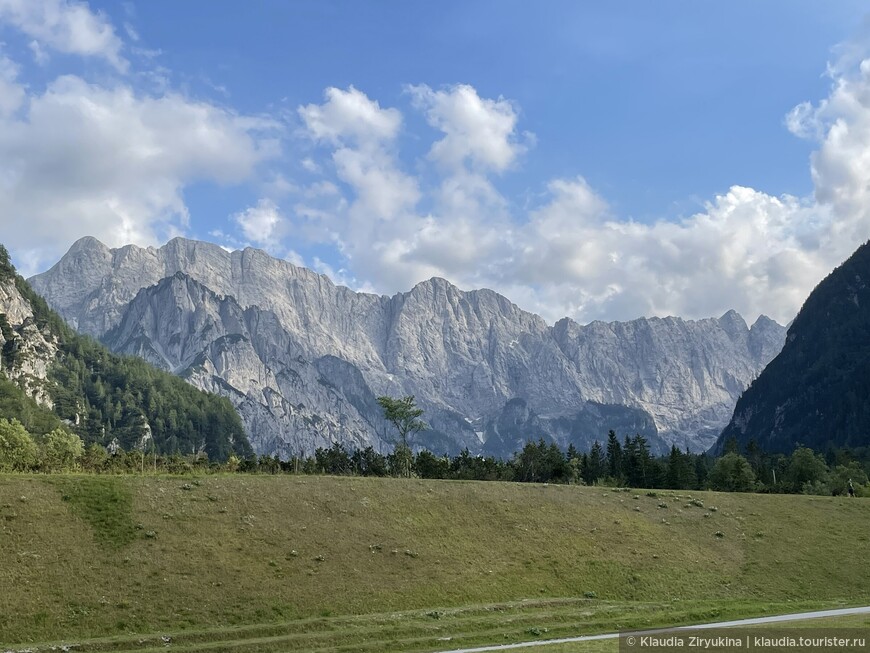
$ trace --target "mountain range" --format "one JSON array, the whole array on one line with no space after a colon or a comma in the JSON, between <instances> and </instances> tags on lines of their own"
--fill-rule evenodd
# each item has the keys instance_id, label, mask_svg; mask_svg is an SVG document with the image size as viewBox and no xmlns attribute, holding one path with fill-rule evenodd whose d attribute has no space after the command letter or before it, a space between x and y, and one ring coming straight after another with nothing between
<instances>
[{"instance_id":1,"label":"mountain range","mask_svg":"<svg viewBox=\"0 0 870 653\"><path fill-rule=\"evenodd\" d=\"M432 428L420 434L418 443L440 454L460 451L508 456L531 437L585 449L612 429L621 434L642 433L659 452L672 444L697 450L709 448L730 418L738 396L782 348L786 328L761 315L750 328L737 312L695 321L671 317L581 325L566 317L552 326L489 289L465 291L436 277L390 297L352 291L317 273L251 248L231 252L209 243L176 238L160 248L123 247L112 250L93 238L83 238L51 269L30 279L32 286L73 327L106 343L114 352L134 354L203 388L227 396L238 410L255 451L288 457L336 442L385 450L393 446L376 397L414 394Z\"/></svg>"}]
</instances>

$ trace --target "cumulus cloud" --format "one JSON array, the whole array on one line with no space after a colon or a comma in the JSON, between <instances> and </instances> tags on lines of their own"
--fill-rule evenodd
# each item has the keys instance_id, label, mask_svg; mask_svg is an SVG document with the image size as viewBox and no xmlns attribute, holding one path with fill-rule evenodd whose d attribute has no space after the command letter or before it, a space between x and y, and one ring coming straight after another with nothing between
<instances>
[{"instance_id":1,"label":"cumulus cloud","mask_svg":"<svg viewBox=\"0 0 870 653\"><path fill-rule=\"evenodd\" d=\"M286 222L278 207L271 199L260 199L256 206L250 207L243 211L237 213L232 216L233 220L239 225L245 238L251 242L270 249L276 247L285 229Z\"/></svg>"},{"instance_id":2,"label":"cumulus cloud","mask_svg":"<svg viewBox=\"0 0 870 653\"><path fill-rule=\"evenodd\" d=\"M138 76L125 77L129 64L122 55L123 43L108 18L82 2L71 0L0 0L0 23L24 34L38 63L44 62L50 51L104 60L115 70L100 73L100 84L75 75L61 75L35 91L19 79L19 66L0 51L0 234L26 273L35 272L62 254L72 241L84 235L94 235L110 245L153 244L188 232L188 211L183 198L185 186L200 181L234 185L252 179L261 163L278 155L281 126L272 119L241 115L209 101L195 100L175 91L167 84L150 93L134 85Z\"/></svg>"},{"instance_id":3,"label":"cumulus cloud","mask_svg":"<svg viewBox=\"0 0 870 653\"><path fill-rule=\"evenodd\" d=\"M18 81L18 67L13 61L1 54L0 55L0 118L4 118L9 116L18 110L22 105L26 96L24 88Z\"/></svg>"},{"instance_id":4,"label":"cumulus cloud","mask_svg":"<svg viewBox=\"0 0 870 653\"><path fill-rule=\"evenodd\" d=\"M521 248L513 270L503 275L508 283L529 282L540 291L536 306L551 319L560 314L589 319L627 319L643 315L675 315L696 317L717 315L734 306L751 319L764 312L781 320L790 319L808 291L829 269L826 261L800 240L804 230L817 221L820 209L789 196L777 198L749 188L735 186L708 204L703 211L681 221L660 220L650 225L615 219L610 215L605 202L592 191L583 179L553 181L550 185L551 200L535 211L520 235Z\"/></svg>"},{"instance_id":5,"label":"cumulus cloud","mask_svg":"<svg viewBox=\"0 0 870 653\"><path fill-rule=\"evenodd\" d=\"M382 142L391 140L397 135L402 123L401 113L396 109L381 109L378 102L370 99L363 93L351 86L347 91L332 87L327 88L324 94L325 101L322 105L310 104L299 108L298 112L311 136L316 139L330 141L334 143L353 141L365 145L376 145Z\"/></svg>"},{"instance_id":6,"label":"cumulus cloud","mask_svg":"<svg viewBox=\"0 0 870 653\"><path fill-rule=\"evenodd\" d=\"M356 191L356 200L352 208L353 214L365 221L391 219L404 214L414 207L420 196L417 180L400 170L392 157L381 151L374 151L366 149L342 148L334 152L333 158L339 178L351 186Z\"/></svg>"},{"instance_id":7,"label":"cumulus cloud","mask_svg":"<svg viewBox=\"0 0 870 653\"><path fill-rule=\"evenodd\" d=\"M76 76L64 76L49 84L43 93L32 95L18 116L0 119L0 215L7 226L26 220L28 229L8 230L4 235L12 249L29 252L38 259L54 257L80 235L93 234L113 246L129 243L152 244L186 229L188 217L183 195L184 186L200 179L233 184L249 179L260 162L276 154L274 136L277 125L264 119L241 116L206 102L195 101L178 94L155 96L140 93L122 84L109 88L89 83Z\"/></svg>"},{"instance_id":8,"label":"cumulus cloud","mask_svg":"<svg viewBox=\"0 0 870 653\"><path fill-rule=\"evenodd\" d=\"M421 196L418 179L401 170L394 143L402 128L402 115L396 108L384 108L353 86L345 90L330 88L325 91L323 104L302 106L298 110L308 137L331 150L332 172L350 193L350 198L336 197L340 190L336 184L313 186L305 201L296 206L296 212L303 221L302 231L315 241L331 243L362 278L390 276L387 251L390 242L399 237L413 234L417 219L414 209ZM341 283L353 279L341 271ZM325 271L327 263L320 261L318 269ZM304 166L313 172L316 168L303 162Z\"/></svg>"},{"instance_id":9,"label":"cumulus cloud","mask_svg":"<svg viewBox=\"0 0 870 653\"><path fill-rule=\"evenodd\" d=\"M111 245L156 243L189 229L184 187L198 181L232 184L255 181L259 202L228 217L234 233L212 232L230 245L252 242L301 265L305 260L297 250L304 240L334 249L335 258L307 256L315 268L356 289L396 292L430 276L443 276L466 288L489 286L552 321L566 315L581 321L673 314L701 318L735 308L751 320L763 312L783 322L790 320L814 285L870 235L870 61L853 50L829 68L831 93L819 103L802 102L783 118L792 133L818 143L809 163L815 190L811 197L774 196L742 185L725 189L691 216L639 223L617 215L605 199L582 177L552 179L535 205L520 211L513 198L499 190L505 172L521 165L534 139L520 130L520 108L507 98L483 98L473 86L459 84L435 90L425 85L407 86L404 100L438 133L417 162L399 157L405 120L399 108L384 106L355 87L326 89L321 102L300 106L297 111L310 152L296 168L306 181L292 180L275 171L254 180L264 162L280 156L280 124L268 118L239 115L228 108L174 92L167 79L147 93L126 78L98 85L76 76L62 76L35 93L20 81L18 65L0 53L0 220L4 239L25 267L37 268L83 234L93 234ZM101 58L119 71L127 70L122 43L111 24L83 2L0 0L0 19L27 34L38 57L52 51ZM291 250L285 240L291 235L300 241ZM26 219L28 229L13 228Z\"/></svg>"},{"instance_id":10,"label":"cumulus cloud","mask_svg":"<svg viewBox=\"0 0 870 653\"><path fill-rule=\"evenodd\" d=\"M524 149L515 132L517 114L512 104L504 99L492 100L480 98L473 88L461 85L436 92L423 85L407 89L415 106L426 112L428 121L445 135L431 150L429 158L441 173L436 188L424 188L423 180L406 172L397 156L396 144L404 119L397 109L384 107L353 87L347 90L327 89L324 104L299 107L299 113L311 139L331 150L332 170L344 187L328 186L331 191L349 192L346 207L335 210L334 192L317 204L313 193L308 193L308 202L296 210L309 224L319 224L340 252L354 277L367 280L375 287L391 290L405 288L412 282L438 273L459 280L488 265L487 261L498 255L496 251L502 226L509 228L505 199L495 188L487 175L500 173L511 166ZM430 210L420 213L418 204L425 198Z\"/></svg>"},{"instance_id":11,"label":"cumulus cloud","mask_svg":"<svg viewBox=\"0 0 870 653\"><path fill-rule=\"evenodd\" d=\"M551 320L567 315L583 322L595 319L629 319L645 315L678 315L695 318L718 315L734 307L751 320L763 312L783 322L791 319L815 284L870 236L870 60L831 67L832 91L819 105L803 102L785 116L785 125L798 136L819 141L810 165L815 188L813 197L773 196L753 188L734 186L712 199L693 216L642 223L616 216L608 204L582 177L551 180L544 200L523 215L493 185L492 177L517 164L526 147L518 130L518 110L508 100L481 98L471 86L459 85L436 91L424 85L407 87L413 105L442 135L431 147L427 157L441 174L436 186L420 191L419 181L404 174L388 148L402 123L400 115L379 116L377 111L388 111L356 90L327 92L328 104L342 96L341 107L355 107L360 119L348 118L349 110L314 112L319 121L308 126L313 136L331 144L338 177L350 185L356 214L334 215L330 224L348 268L386 293L403 289L428 276L444 276L464 287L490 286ZM421 198L432 208L425 214L414 213ZM358 145L350 152L344 151L351 138ZM354 223L367 223L367 231L354 229ZM385 220L392 215L403 216L398 223ZM362 173L381 168L389 174ZM328 114L335 118L327 124L321 118Z\"/></svg>"},{"instance_id":12,"label":"cumulus cloud","mask_svg":"<svg viewBox=\"0 0 870 653\"><path fill-rule=\"evenodd\" d=\"M332 158L338 178L355 190L355 200L350 208L350 216L363 224L356 227L374 226L378 221L393 219L410 211L420 198L417 180L399 169L393 146L402 124L402 115L396 108L381 108L378 102L370 99L363 93L352 86L346 90L328 88L325 92L325 103L300 107L298 111L311 138L317 141L325 141L334 147ZM314 171L314 166L303 163L309 170Z\"/></svg>"},{"instance_id":13,"label":"cumulus cloud","mask_svg":"<svg viewBox=\"0 0 870 653\"><path fill-rule=\"evenodd\" d=\"M443 132L445 136L433 144L429 154L431 158L446 168L455 169L468 166L473 169L490 170L500 172L510 167L526 148L518 139L516 132L518 113L511 102L501 97L496 100L481 98L472 86L460 84L442 90L434 91L425 84L407 87L415 106L423 111L430 125Z\"/></svg>"},{"instance_id":14,"label":"cumulus cloud","mask_svg":"<svg viewBox=\"0 0 870 653\"><path fill-rule=\"evenodd\" d=\"M64 0L0 0L0 22L8 23L33 39L31 47L38 62L47 56L42 46L67 54L101 58L122 73L128 69L128 63L121 54L123 45L110 21L100 13L93 13L87 3Z\"/></svg>"},{"instance_id":15,"label":"cumulus cloud","mask_svg":"<svg viewBox=\"0 0 870 653\"><path fill-rule=\"evenodd\" d=\"M819 147L812 155L811 166L816 198L820 204L830 205L837 217L837 229L853 231L853 236L866 236L870 195L870 86L870 59L864 59L853 70L847 70L835 77L831 94L816 106L804 103L789 114L787 123L792 132L799 136L814 138L819 141Z\"/></svg>"}]
</instances>

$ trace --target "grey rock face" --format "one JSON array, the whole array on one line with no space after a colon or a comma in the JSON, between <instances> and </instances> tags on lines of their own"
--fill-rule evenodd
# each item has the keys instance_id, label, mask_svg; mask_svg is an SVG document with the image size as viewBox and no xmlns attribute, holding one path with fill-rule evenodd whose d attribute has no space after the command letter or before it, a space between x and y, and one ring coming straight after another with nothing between
<instances>
[{"instance_id":1,"label":"grey rock face","mask_svg":"<svg viewBox=\"0 0 870 653\"><path fill-rule=\"evenodd\" d=\"M730 311L718 319L688 321L673 317L641 319L623 323L594 322L583 327L566 318L554 325L553 335L567 358L572 361L589 398L599 402L627 405L644 409L652 415L662 435L669 440L698 449L710 445L730 418L736 401L747 385L781 349L785 335L785 328L762 315L750 329L736 312Z\"/></svg>"},{"instance_id":2,"label":"grey rock face","mask_svg":"<svg viewBox=\"0 0 870 653\"><path fill-rule=\"evenodd\" d=\"M58 352L57 342L47 329L40 329L35 320L30 302L20 293L13 281L0 283L0 375L15 381L24 389L25 393L42 405L52 407L52 402L48 389L48 377L49 369Z\"/></svg>"},{"instance_id":3,"label":"grey rock face","mask_svg":"<svg viewBox=\"0 0 870 653\"><path fill-rule=\"evenodd\" d=\"M140 356L156 366L181 376L199 388L226 396L234 403L250 433L256 435L253 443L258 453L276 454L286 458L340 441L353 447L362 448L370 444L381 451L386 445L371 431L374 425L384 432L379 405L356 368L324 359L309 361L292 334L283 328L274 313L254 307L244 309L231 297L220 296L183 273L179 272L139 292L126 309L119 325L105 334L103 340L113 351Z\"/></svg>"},{"instance_id":4,"label":"grey rock face","mask_svg":"<svg viewBox=\"0 0 870 653\"><path fill-rule=\"evenodd\" d=\"M490 290L461 291L443 279L431 279L392 297L358 293L332 283L328 278L253 249L230 252L211 244L177 238L158 249L129 246L113 250L90 238L79 240L55 267L29 281L77 329L103 339L116 351L137 354L201 387L232 397L258 452L289 455L337 441L388 449L391 435L381 419L375 396L415 394L432 428L420 437L437 453L467 448L509 456L522 433L584 448L611 428L643 433L655 443L707 448L727 421L739 394L783 345L784 328L762 316L750 329L734 311L716 319L693 321L670 318L582 326L565 318L552 327Z\"/></svg>"}]
</instances>

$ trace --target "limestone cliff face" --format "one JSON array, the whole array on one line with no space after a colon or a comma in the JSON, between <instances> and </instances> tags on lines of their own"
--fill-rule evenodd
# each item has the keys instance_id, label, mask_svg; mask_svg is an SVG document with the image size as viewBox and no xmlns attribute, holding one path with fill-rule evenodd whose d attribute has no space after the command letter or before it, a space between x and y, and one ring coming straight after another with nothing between
<instances>
[{"instance_id":1,"label":"limestone cliff face","mask_svg":"<svg viewBox=\"0 0 870 653\"><path fill-rule=\"evenodd\" d=\"M105 334L103 341L115 351L139 356L156 366L181 376L199 388L229 397L241 415L259 453L275 454L286 458L340 441L361 449L370 444L380 450L387 447L374 430L385 431L376 398L353 369L344 369L327 360L311 360L273 313L254 307L243 309L233 297L220 296L183 273L179 272L139 292L126 309L119 325Z\"/></svg>"},{"instance_id":2,"label":"limestone cliff face","mask_svg":"<svg viewBox=\"0 0 870 653\"><path fill-rule=\"evenodd\" d=\"M762 315L750 329L736 312L730 311L720 318L688 321L673 317L641 319L623 323L595 322L583 327L565 318L554 326L553 335L565 355L573 364L581 385L589 398L599 402L635 406L648 411L664 434L681 434L690 444L706 446L712 443L731 416L736 400L747 385L783 346L785 328Z\"/></svg>"},{"instance_id":3,"label":"limestone cliff face","mask_svg":"<svg viewBox=\"0 0 870 653\"><path fill-rule=\"evenodd\" d=\"M52 403L48 389L48 379L49 367L56 357L58 350L56 339L47 328L40 328L35 319L30 302L20 293L13 280L0 281L0 375L16 381L28 395L44 406L51 407Z\"/></svg>"},{"instance_id":4,"label":"limestone cliff face","mask_svg":"<svg viewBox=\"0 0 870 653\"><path fill-rule=\"evenodd\" d=\"M522 434L586 448L606 426L643 433L661 445L673 442L699 449L707 447L728 420L738 395L783 345L784 328L762 317L751 328L733 311L718 319L691 321L671 318L582 326L565 318L552 327L491 290L462 291L443 279L431 279L392 297L358 293L332 283L328 278L253 249L230 252L211 244L177 238L158 249L129 246L113 250L90 238L77 242L55 267L29 281L76 329L104 339L116 351L138 354L201 387L223 393L235 402L257 451L287 455L337 441L386 449L390 435L380 418L376 395L415 394L433 428L420 437L437 453L467 448L509 456Z\"/></svg>"}]
</instances>

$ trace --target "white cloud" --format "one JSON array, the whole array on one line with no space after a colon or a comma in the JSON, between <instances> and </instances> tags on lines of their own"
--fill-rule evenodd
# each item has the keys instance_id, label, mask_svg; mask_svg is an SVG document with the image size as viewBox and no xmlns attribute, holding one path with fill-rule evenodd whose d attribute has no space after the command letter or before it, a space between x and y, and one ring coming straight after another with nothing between
<instances>
[{"instance_id":1,"label":"white cloud","mask_svg":"<svg viewBox=\"0 0 870 653\"><path fill-rule=\"evenodd\" d=\"M340 187L334 184L312 187L307 195L308 203L296 205L296 212L304 222L300 230L315 241L332 243L345 258L359 268L360 274L378 273L378 251L383 251L383 243L399 234L412 232L417 221L414 209L421 196L418 180L400 169L394 146L402 125L402 115L396 108L384 108L351 86L347 91L334 88L326 89L324 104L303 106L298 110L310 138L332 150L331 155L335 177L353 193L350 201L335 196ZM342 274L341 283L353 279Z\"/></svg>"},{"instance_id":2,"label":"white cloud","mask_svg":"<svg viewBox=\"0 0 870 653\"><path fill-rule=\"evenodd\" d=\"M298 267L305 267L306 264L304 258L299 253L291 249L286 252L284 256L285 260Z\"/></svg>"},{"instance_id":3,"label":"white cloud","mask_svg":"<svg viewBox=\"0 0 870 653\"><path fill-rule=\"evenodd\" d=\"M378 144L394 139L402 125L401 113L395 109L381 109L378 102L371 100L363 93L351 86L345 91L333 87L327 88L324 94L325 101L322 105L310 104L299 108L298 112L311 136L316 139L337 143L351 142L360 145Z\"/></svg>"},{"instance_id":4,"label":"white cloud","mask_svg":"<svg viewBox=\"0 0 870 653\"><path fill-rule=\"evenodd\" d=\"M789 115L789 128L798 135L818 138L821 147L812 155L811 169L815 187L815 196L819 203L831 206L837 217L836 228L840 231L849 231L851 238L860 237L866 238L870 212L870 109L870 59L865 59L852 69L843 71L839 76L835 77L831 94L815 108L805 102Z\"/></svg>"},{"instance_id":5,"label":"white cloud","mask_svg":"<svg viewBox=\"0 0 870 653\"><path fill-rule=\"evenodd\" d=\"M335 236L345 263L343 278L366 278L383 292L402 290L429 276L444 276L464 287L492 287L552 321L566 315L585 322L594 319L629 319L645 315L679 315L692 318L719 315L734 307L751 321L762 312L784 323L792 318L814 285L870 236L870 60L851 66L834 67L832 94L817 106L803 102L784 118L789 129L801 137L819 139L819 147L812 159L814 198L776 197L748 187L733 186L687 218L640 223L615 216L606 201L582 178L552 180L545 199L525 215L517 214L510 201L499 193L489 178L515 164L525 148L517 132L518 112L510 101L482 99L472 87L456 86L437 92L425 86L409 87L413 102L444 135L428 152L442 174L435 187L421 190L420 181L405 174L389 149L401 119L373 120L372 107L386 111L351 88L357 105L365 105L369 125L391 123L391 129L343 132L345 121L335 121L330 129L318 124L317 133L329 134L338 178L352 186L353 200L350 211L321 218ZM414 211L421 198L433 208L423 216Z\"/></svg>"},{"instance_id":6,"label":"white cloud","mask_svg":"<svg viewBox=\"0 0 870 653\"><path fill-rule=\"evenodd\" d=\"M66 76L51 82L43 93L30 96L25 109L14 117L0 118L0 235L11 249L37 251L41 260L51 260L82 235L91 234L111 245L154 244L169 236L186 232L187 212L182 193L185 185L201 179L230 185L250 179L259 163L275 155L274 135L279 126L268 120L237 115L223 108L170 93L158 96L138 93L124 84L109 88L91 84L78 77ZM14 227L27 219L28 229Z\"/></svg>"},{"instance_id":7,"label":"white cloud","mask_svg":"<svg viewBox=\"0 0 870 653\"><path fill-rule=\"evenodd\" d=\"M460 84L436 92L425 84L407 87L415 105L424 112L430 125L442 131L446 135L433 145L429 156L447 169L458 169L467 165L475 169L500 172L510 167L527 147L517 139L516 128L518 113L511 102L501 97L495 100L481 98L472 86Z\"/></svg>"},{"instance_id":8,"label":"white cloud","mask_svg":"<svg viewBox=\"0 0 870 653\"><path fill-rule=\"evenodd\" d=\"M340 191L336 185L329 181L320 181L312 184L306 188L304 192L305 196L312 198L336 196L340 195Z\"/></svg>"},{"instance_id":9,"label":"white cloud","mask_svg":"<svg viewBox=\"0 0 870 653\"><path fill-rule=\"evenodd\" d=\"M528 284L539 290L538 309L551 320L561 314L586 319L627 319L643 315L676 315L694 317L717 315L734 306L750 319L762 312L787 322L811 288L829 268L828 263L801 242L802 231L818 219L819 209L791 197L776 198L749 188L734 187L707 205L704 211L678 222L662 220L649 225L612 219L603 200L593 193L584 179L555 181L550 186L551 200L532 214L532 219L519 234L515 265L502 276L511 285Z\"/></svg>"},{"instance_id":10,"label":"white cloud","mask_svg":"<svg viewBox=\"0 0 870 653\"><path fill-rule=\"evenodd\" d=\"M412 209L420 197L417 181L397 168L393 158L381 151L366 149L342 148L334 152L333 158L339 178L354 188L357 198L351 210L361 219L388 220L405 214Z\"/></svg>"},{"instance_id":11,"label":"white cloud","mask_svg":"<svg viewBox=\"0 0 870 653\"><path fill-rule=\"evenodd\" d=\"M314 160L309 157L305 157L301 162L302 167L307 171L313 174L317 174L321 173L322 169Z\"/></svg>"},{"instance_id":12,"label":"white cloud","mask_svg":"<svg viewBox=\"0 0 870 653\"><path fill-rule=\"evenodd\" d=\"M23 105L26 95L24 87L18 81L18 65L0 53L0 118L4 118L13 114Z\"/></svg>"},{"instance_id":13,"label":"white cloud","mask_svg":"<svg viewBox=\"0 0 870 653\"><path fill-rule=\"evenodd\" d=\"M552 320L567 315L581 321L675 314L687 317L717 316L733 306L751 320L762 311L783 322L790 320L814 285L870 235L870 63L852 54L831 67L832 90L823 102L798 104L783 120L793 134L819 142L811 161L814 197L775 197L752 188L732 186L690 217L639 223L616 216L605 199L581 177L551 180L537 205L522 213L497 189L494 178L519 164L535 137L519 131L519 109L510 100L482 98L472 86L456 85L436 91L425 85L407 87L411 103L439 133L424 160L403 164L398 152L404 123L402 114L354 88L327 88L322 103L299 106L298 115L317 152L301 160L307 181L301 186L275 172L256 187L264 200L232 216L236 235L213 232L229 245L242 237L302 265L302 256L284 242L288 235L334 247L337 260L310 259L315 269L355 288L395 292L438 274L466 288L488 286ZM112 245L156 243L187 228L184 186L200 179L231 184L251 179L261 163L279 154L275 136L280 127L272 120L238 115L228 109L175 94L167 84L148 94L126 85L98 86L77 77L60 77L36 95L19 82L16 63L0 56L0 236L26 265L35 266L87 232ZM83 5L57 2L39 3L42 12L83 16L76 30L98 35L88 39L60 39L62 19L41 18L52 38L29 32L40 47L100 57L123 69L120 43L106 20ZM9 21L13 7L19 29L34 31L24 1L0 0L0 19ZM297 201L289 220L274 201L293 195ZM26 218L28 230L16 228Z\"/></svg>"},{"instance_id":14,"label":"white cloud","mask_svg":"<svg viewBox=\"0 0 870 653\"><path fill-rule=\"evenodd\" d=\"M87 3L64 0L0 0L0 21L10 24L34 40L36 45L31 46L38 61L45 56L40 47L44 45L61 53L102 58L120 72L126 72L128 63L121 54L122 42L115 32L113 25L103 14L92 12Z\"/></svg>"},{"instance_id":15,"label":"white cloud","mask_svg":"<svg viewBox=\"0 0 870 653\"><path fill-rule=\"evenodd\" d=\"M28 45L28 46L32 53L35 61L38 65L43 65L47 64L50 58L47 52L43 49L38 41L32 40Z\"/></svg>"},{"instance_id":16,"label":"white cloud","mask_svg":"<svg viewBox=\"0 0 870 653\"><path fill-rule=\"evenodd\" d=\"M275 248L285 228L285 220L276 204L268 199L262 199L254 206L235 214L231 217L241 228L245 238L256 244L270 248Z\"/></svg>"}]
</instances>

